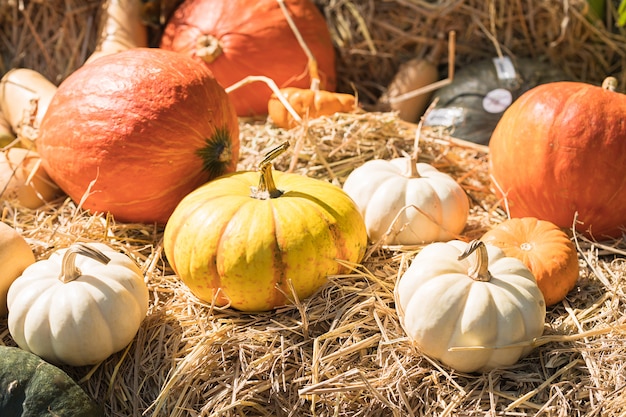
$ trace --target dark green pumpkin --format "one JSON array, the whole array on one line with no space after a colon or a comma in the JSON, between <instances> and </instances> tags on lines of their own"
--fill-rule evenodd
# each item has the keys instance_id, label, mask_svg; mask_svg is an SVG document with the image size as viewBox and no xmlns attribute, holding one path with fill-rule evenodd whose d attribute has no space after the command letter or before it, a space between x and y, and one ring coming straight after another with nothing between
<instances>
[{"instance_id":1,"label":"dark green pumpkin","mask_svg":"<svg viewBox=\"0 0 626 417\"><path fill-rule=\"evenodd\" d=\"M65 372L35 355L16 347L0 346L0 417L104 417L104 412Z\"/></svg>"},{"instance_id":2,"label":"dark green pumpkin","mask_svg":"<svg viewBox=\"0 0 626 417\"><path fill-rule=\"evenodd\" d=\"M433 100L437 100L435 107L427 116L424 125L428 126L445 128L452 137L458 138L481 144L488 144L491 134L506 108L522 94L526 91L540 84L568 79L565 73L554 65L535 59L525 59L511 60L513 71L501 71L500 73L515 75L512 79L500 76L493 59L488 59L469 64L456 72L452 82L433 93ZM508 104L498 100L498 96L494 93L506 94L507 90L511 100Z\"/></svg>"}]
</instances>

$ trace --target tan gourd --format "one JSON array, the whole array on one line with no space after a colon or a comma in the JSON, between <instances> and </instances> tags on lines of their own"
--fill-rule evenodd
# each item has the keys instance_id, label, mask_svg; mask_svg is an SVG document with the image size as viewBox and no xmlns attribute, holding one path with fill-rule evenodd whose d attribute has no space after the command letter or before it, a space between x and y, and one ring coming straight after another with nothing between
<instances>
[{"instance_id":1,"label":"tan gourd","mask_svg":"<svg viewBox=\"0 0 626 417\"><path fill-rule=\"evenodd\" d=\"M5 317L7 313L7 292L12 283L21 275L25 268L34 263L36 259L30 246L18 231L6 223L0 221L0 263L1 267L0 271L0 317Z\"/></svg>"},{"instance_id":2,"label":"tan gourd","mask_svg":"<svg viewBox=\"0 0 626 417\"><path fill-rule=\"evenodd\" d=\"M10 144L14 141L16 137L12 130L11 126L4 116L0 108L0 147L4 147Z\"/></svg>"},{"instance_id":3,"label":"tan gourd","mask_svg":"<svg viewBox=\"0 0 626 417\"><path fill-rule=\"evenodd\" d=\"M454 72L454 50L455 32L450 32L448 78L440 81L438 66L443 46L441 39L434 47L428 56L414 58L402 64L386 90L379 99L379 108L384 111L396 111L400 119L410 122L417 122L425 112L430 101L433 91L451 82Z\"/></svg>"},{"instance_id":4,"label":"tan gourd","mask_svg":"<svg viewBox=\"0 0 626 417\"><path fill-rule=\"evenodd\" d=\"M31 209L35 209L42 206L44 203L49 202L62 193L60 189L48 175L41 165L41 160L37 152L23 148L12 147L4 150L0 154L0 200L8 199L14 201L23 206Z\"/></svg>"},{"instance_id":5,"label":"tan gourd","mask_svg":"<svg viewBox=\"0 0 626 417\"><path fill-rule=\"evenodd\" d=\"M142 17L144 10L142 5L144 2L137 0L108 0L103 3L103 8L100 33L96 48L87 59L86 63L90 62L100 57L133 48L138 47L148 47L148 39L147 28L143 21Z\"/></svg>"},{"instance_id":6,"label":"tan gourd","mask_svg":"<svg viewBox=\"0 0 626 417\"><path fill-rule=\"evenodd\" d=\"M19 137L24 147L33 149L33 142L37 139L39 126L51 100L57 90L57 86L37 71L26 68L14 68L5 74L0 81L0 110L15 135Z\"/></svg>"}]
</instances>

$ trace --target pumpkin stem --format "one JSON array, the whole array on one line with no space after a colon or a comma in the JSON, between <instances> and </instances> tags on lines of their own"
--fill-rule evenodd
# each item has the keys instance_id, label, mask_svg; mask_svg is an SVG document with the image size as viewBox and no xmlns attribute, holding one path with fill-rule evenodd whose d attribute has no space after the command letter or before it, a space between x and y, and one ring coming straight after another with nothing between
<instances>
[{"instance_id":1,"label":"pumpkin stem","mask_svg":"<svg viewBox=\"0 0 626 417\"><path fill-rule=\"evenodd\" d=\"M410 158L409 157L408 163L407 176L411 178L419 178L421 177L419 173L417 168L417 164L419 156L419 142L421 137L422 121L420 118L415 134L415 138L413 148L414 148Z\"/></svg>"},{"instance_id":2,"label":"pumpkin stem","mask_svg":"<svg viewBox=\"0 0 626 417\"><path fill-rule=\"evenodd\" d=\"M100 262L106 265L110 262L110 258L99 250L82 243L77 243L70 246L63 255L61 271L59 278L63 283L68 283L77 279L82 274L75 261L77 255L82 255Z\"/></svg>"},{"instance_id":3,"label":"pumpkin stem","mask_svg":"<svg viewBox=\"0 0 626 417\"><path fill-rule=\"evenodd\" d=\"M605 90L614 92L617 89L618 81L615 77L610 76L606 78L605 78L602 83L602 88Z\"/></svg>"},{"instance_id":4,"label":"pumpkin stem","mask_svg":"<svg viewBox=\"0 0 626 417\"><path fill-rule=\"evenodd\" d=\"M221 55L223 51L219 41L215 36L211 35L202 35L197 39L196 43L196 47L195 54L206 63L211 63L217 59Z\"/></svg>"},{"instance_id":5,"label":"pumpkin stem","mask_svg":"<svg viewBox=\"0 0 626 417\"><path fill-rule=\"evenodd\" d=\"M477 281L487 282L491 280L491 274L488 269L488 254L484 243L479 240L472 240L461 255L459 255L458 260L462 260L466 258L471 254L476 251L476 261L468 272L468 276Z\"/></svg>"},{"instance_id":6,"label":"pumpkin stem","mask_svg":"<svg viewBox=\"0 0 626 417\"><path fill-rule=\"evenodd\" d=\"M277 0L278 3L288 23L298 42L308 58L308 68L311 79L311 84L310 89L317 92L320 88L320 80L317 62L314 56L297 27L288 10L283 0Z\"/></svg>"},{"instance_id":7,"label":"pumpkin stem","mask_svg":"<svg viewBox=\"0 0 626 417\"><path fill-rule=\"evenodd\" d=\"M282 191L278 190L275 184L272 173L272 164L273 160L286 151L290 145L288 141L286 141L269 151L259 165L259 169L261 173L258 187L252 189L251 197L261 199L276 198L282 195Z\"/></svg>"}]
</instances>

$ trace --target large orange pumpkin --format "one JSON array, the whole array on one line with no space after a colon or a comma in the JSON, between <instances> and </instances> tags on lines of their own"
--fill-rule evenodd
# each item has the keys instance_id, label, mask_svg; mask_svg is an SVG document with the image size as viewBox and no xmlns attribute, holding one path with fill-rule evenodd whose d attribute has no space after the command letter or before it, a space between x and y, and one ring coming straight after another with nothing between
<instances>
[{"instance_id":1,"label":"large orange pumpkin","mask_svg":"<svg viewBox=\"0 0 626 417\"><path fill-rule=\"evenodd\" d=\"M496 127L489 143L491 175L497 192L504 197L511 217L535 217L553 222L559 227L571 228L577 212L577 229L597 238L619 235L626 224L626 152L626 96L615 91L607 83L602 87L580 82L554 82L535 87L521 96L506 110Z\"/></svg>"},{"instance_id":2,"label":"large orange pumpkin","mask_svg":"<svg viewBox=\"0 0 626 417\"><path fill-rule=\"evenodd\" d=\"M311 81L308 66L308 59L288 23L284 14L276 0L186 0L176 10L165 27L160 46L164 49L173 50L192 56L206 63L220 83L226 88L250 75L262 75L271 78L280 88L289 87L309 88ZM311 0L285 0L284 2L305 42L317 61L322 89L335 90L335 52L325 19ZM251 83L229 93L239 116L266 115L271 91L265 83Z\"/></svg>"},{"instance_id":3,"label":"large orange pumpkin","mask_svg":"<svg viewBox=\"0 0 626 417\"><path fill-rule=\"evenodd\" d=\"M502 249L506 256L520 259L533 274L544 297L546 305L550 306L562 301L575 286L579 276L579 268L577 251L575 246L564 231L550 222L530 217L508 219L486 232L480 239L484 242L496 246Z\"/></svg>"},{"instance_id":4,"label":"large orange pumpkin","mask_svg":"<svg viewBox=\"0 0 626 417\"><path fill-rule=\"evenodd\" d=\"M237 116L227 94L204 65L189 57L155 48L138 48L99 58L80 68L61 83L42 121L37 146L44 167L52 179L77 203L85 196L83 207L95 212L110 212L118 220L126 222L165 223L181 199L198 186L218 176L235 170L239 154L239 128Z\"/></svg>"}]
</instances>

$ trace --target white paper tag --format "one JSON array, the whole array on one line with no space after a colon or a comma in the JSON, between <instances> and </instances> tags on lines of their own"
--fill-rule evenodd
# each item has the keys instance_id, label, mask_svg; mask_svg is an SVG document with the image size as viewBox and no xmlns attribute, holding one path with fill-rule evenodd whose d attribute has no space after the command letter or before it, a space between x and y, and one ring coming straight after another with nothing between
<instances>
[{"instance_id":1,"label":"white paper tag","mask_svg":"<svg viewBox=\"0 0 626 417\"><path fill-rule=\"evenodd\" d=\"M498 79L503 80L514 80L517 76L515 68L509 56L505 56L501 58L499 57L493 59Z\"/></svg>"},{"instance_id":2,"label":"white paper tag","mask_svg":"<svg viewBox=\"0 0 626 417\"><path fill-rule=\"evenodd\" d=\"M482 105L484 110L489 113L501 113L509 107L513 101L512 93L508 90L503 88L498 88L488 92L483 99Z\"/></svg>"},{"instance_id":3,"label":"white paper tag","mask_svg":"<svg viewBox=\"0 0 626 417\"><path fill-rule=\"evenodd\" d=\"M463 122L465 117L465 112L463 108L457 107L448 107L446 108L436 108L430 111L426 116L424 123L427 126L438 126L451 127Z\"/></svg>"}]
</instances>

